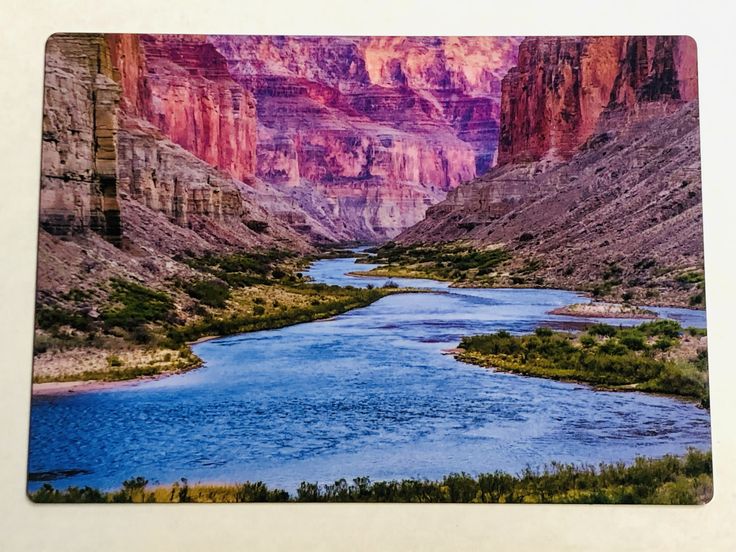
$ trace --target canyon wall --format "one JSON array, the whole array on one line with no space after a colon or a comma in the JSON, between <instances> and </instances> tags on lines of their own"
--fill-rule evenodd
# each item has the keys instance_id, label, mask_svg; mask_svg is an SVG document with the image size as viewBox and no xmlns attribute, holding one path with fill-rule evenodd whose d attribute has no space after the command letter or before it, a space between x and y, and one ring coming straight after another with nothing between
<instances>
[{"instance_id":1,"label":"canyon wall","mask_svg":"<svg viewBox=\"0 0 736 552\"><path fill-rule=\"evenodd\" d=\"M334 219L346 224L355 239L382 239L422 219L427 206L443 198L450 189L486 170L493 163L498 137L498 108L501 78L515 60L517 39L472 38L320 37L209 37L227 61L231 76L256 96L258 126L257 177L283 189L308 187L322 194Z\"/></svg>"},{"instance_id":2,"label":"canyon wall","mask_svg":"<svg viewBox=\"0 0 736 552\"><path fill-rule=\"evenodd\" d=\"M93 230L114 243L120 243L121 235L116 186L116 155L117 115L120 88L113 79L112 63L102 35L55 35L47 41L44 87L45 108L43 117L40 216L41 227L55 234L70 234Z\"/></svg>"},{"instance_id":3,"label":"canyon wall","mask_svg":"<svg viewBox=\"0 0 736 552\"><path fill-rule=\"evenodd\" d=\"M211 165L242 181L253 180L256 163L256 121L254 96L230 78L225 60L203 36L189 35L108 35L113 62L123 91L122 108L131 116L146 119L157 128L169 139Z\"/></svg>"},{"instance_id":4,"label":"canyon wall","mask_svg":"<svg viewBox=\"0 0 736 552\"><path fill-rule=\"evenodd\" d=\"M83 35L61 34L50 37L47 46L40 215L41 227L52 235L83 235L90 229L117 246L153 246L159 251L268 247L309 249L308 240L332 240L332 231L309 217L276 190L256 189L231 175L236 173L253 180L255 169L255 117L253 97L227 76L227 67L212 45L199 37L171 37L163 49L156 38L125 35Z\"/></svg>"},{"instance_id":5,"label":"canyon wall","mask_svg":"<svg viewBox=\"0 0 736 552\"><path fill-rule=\"evenodd\" d=\"M502 83L501 132L498 159L500 164L551 159L568 159L598 129L601 116L649 117L645 110L654 108L655 112L677 107L677 101L688 101L697 98L695 43L688 37L619 37L534 37L525 39L519 46L518 66L509 71Z\"/></svg>"}]
</instances>

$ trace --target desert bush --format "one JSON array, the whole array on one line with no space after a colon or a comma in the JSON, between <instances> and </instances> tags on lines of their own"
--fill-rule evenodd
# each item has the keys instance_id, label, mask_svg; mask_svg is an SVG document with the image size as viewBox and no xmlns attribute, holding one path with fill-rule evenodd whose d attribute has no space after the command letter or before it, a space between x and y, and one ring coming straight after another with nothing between
<instances>
[{"instance_id":1,"label":"desert bush","mask_svg":"<svg viewBox=\"0 0 736 552\"><path fill-rule=\"evenodd\" d=\"M82 331L89 331L92 327L92 319L84 313L73 311L58 307L50 307L40 306L36 312L36 324L38 328L46 330L52 330L57 329L63 326L67 326Z\"/></svg>"},{"instance_id":2,"label":"desert bush","mask_svg":"<svg viewBox=\"0 0 736 552\"><path fill-rule=\"evenodd\" d=\"M208 306L216 308L222 308L226 305L227 301L230 297L230 288L225 282L218 280L197 280L186 285L185 290L191 297Z\"/></svg>"},{"instance_id":3,"label":"desert bush","mask_svg":"<svg viewBox=\"0 0 736 552\"><path fill-rule=\"evenodd\" d=\"M484 473L474 477L464 473L452 473L439 480L411 479L372 482L368 477L358 477L349 482L345 479L322 485L316 482L302 482L293 497L283 490L270 488L262 482L217 486L188 486L185 480L159 492L145 493L146 479L137 478L124 482L122 490L105 493L86 487L82 489L71 487L61 491L47 484L28 496L36 502L132 502L153 501L176 502L277 502L288 501L311 502L359 502L560 503L698 504L709 500L712 494L712 453L691 449L682 457L667 455L657 459L638 458L632 463L602 463L597 466L553 463L540 469L525 468L518 475L501 472Z\"/></svg>"},{"instance_id":4,"label":"desert bush","mask_svg":"<svg viewBox=\"0 0 736 552\"><path fill-rule=\"evenodd\" d=\"M173 309L173 302L170 296L166 293L154 290L130 281L115 279L111 283L113 289L110 298L112 304L102 311L102 319L107 328L118 327L128 330L138 329L148 323L165 321L169 319Z\"/></svg>"}]
</instances>

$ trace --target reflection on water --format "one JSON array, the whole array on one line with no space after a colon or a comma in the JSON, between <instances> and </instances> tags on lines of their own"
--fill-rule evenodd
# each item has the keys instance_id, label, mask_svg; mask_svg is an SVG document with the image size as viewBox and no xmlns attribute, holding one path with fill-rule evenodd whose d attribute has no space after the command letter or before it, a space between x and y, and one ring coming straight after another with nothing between
<instances>
[{"instance_id":1,"label":"reflection on water","mask_svg":"<svg viewBox=\"0 0 736 552\"><path fill-rule=\"evenodd\" d=\"M375 479L418 477L437 478L452 472L517 471L528 465L540 466L553 460L592 463L684 452L688 446L710 447L709 412L679 400L637 393L598 392L581 385L504 374L458 362L440 351L456 346L461 336L504 329L517 333L529 332L539 325L580 324L580 319L546 314L549 310L581 300L576 293L554 290L453 289L437 281L393 279L399 284L430 289L437 293L391 295L371 305L328 320L219 339L195 345L195 352L207 362L204 369L130 387L33 399L29 471L42 474L57 485L90 485L105 488L118 487L124 479L139 475L165 484L186 476L191 481L260 481L292 490L303 480L325 482L362 475ZM308 272L317 281L342 285L382 285L385 279L348 277L346 272L370 269L347 258L318 261ZM691 325L704 326L704 313L682 309L659 309L661 313ZM614 324L633 324L637 321L613 320Z\"/></svg>"}]
</instances>

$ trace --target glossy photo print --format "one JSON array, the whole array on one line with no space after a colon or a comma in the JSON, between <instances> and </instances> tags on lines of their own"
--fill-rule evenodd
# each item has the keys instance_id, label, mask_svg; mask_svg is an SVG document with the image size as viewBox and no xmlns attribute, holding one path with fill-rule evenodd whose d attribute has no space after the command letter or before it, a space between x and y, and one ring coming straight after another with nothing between
<instances>
[{"instance_id":1,"label":"glossy photo print","mask_svg":"<svg viewBox=\"0 0 736 552\"><path fill-rule=\"evenodd\" d=\"M420 502L705 504L713 494L706 325L696 44L685 36L471 37L204 36L200 35L54 34L46 44L36 311L27 491L34 502Z\"/></svg>"}]
</instances>

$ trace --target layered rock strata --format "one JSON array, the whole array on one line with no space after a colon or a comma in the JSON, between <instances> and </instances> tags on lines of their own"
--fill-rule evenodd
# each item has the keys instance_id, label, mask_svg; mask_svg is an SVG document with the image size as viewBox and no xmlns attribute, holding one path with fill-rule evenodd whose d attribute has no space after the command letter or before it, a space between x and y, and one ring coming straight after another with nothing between
<instances>
[{"instance_id":1,"label":"layered rock strata","mask_svg":"<svg viewBox=\"0 0 736 552\"><path fill-rule=\"evenodd\" d=\"M41 227L54 234L70 234L92 230L118 244L121 238L116 176L117 159L116 155L117 115L119 96L119 86L114 80L111 60L103 36L69 35L64 37L54 36L47 43L44 89L45 108L43 118L40 212Z\"/></svg>"},{"instance_id":2,"label":"layered rock strata","mask_svg":"<svg viewBox=\"0 0 736 552\"><path fill-rule=\"evenodd\" d=\"M345 224L357 239L383 239L420 220L428 205L442 199L447 192L492 165L498 138L498 106L501 78L515 59L517 39L470 38L324 37L229 37L211 37L211 41L228 61L231 76L256 96L258 126L257 177L286 189L300 187L318 191L332 210L331 218Z\"/></svg>"},{"instance_id":3,"label":"layered rock strata","mask_svg":"<svg viewBox=\"0 0 736 552\"><path fill-rule=\"evenodd\" d=\"M534 161L544 158L566 160L596 131L601 116L617 108L630 116L648 108L653 101L659 107L670 100L675 108L678 101L690 101L697 97L695 45L689 37L618 37L537 37L524 39L519 48L518 66L509 71L502 83L501 130L498 159L500 164ZM645 111L641 118L649 116Z\"/></svg>"}]
</instances>

